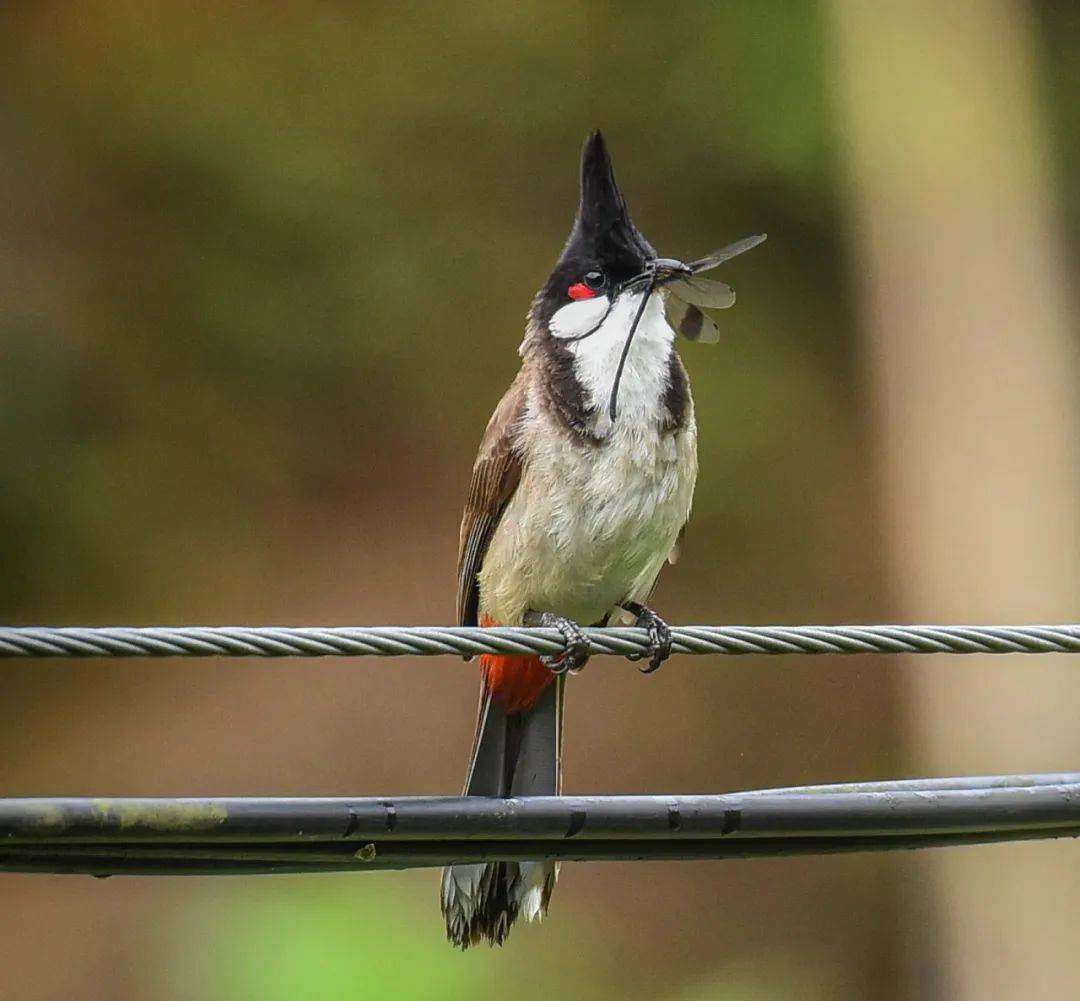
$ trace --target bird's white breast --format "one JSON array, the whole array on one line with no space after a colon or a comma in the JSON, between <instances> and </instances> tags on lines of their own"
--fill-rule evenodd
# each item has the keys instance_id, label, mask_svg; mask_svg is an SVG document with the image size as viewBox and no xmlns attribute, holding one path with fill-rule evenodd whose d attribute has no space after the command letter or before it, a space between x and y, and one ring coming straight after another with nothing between
<instances>
[{"instance_id":1,"label":"bird's white breast","mask_svg":"<svg viewBox=\"0 0 1080 1001\"><path fill-rule=\"evenodd\" d=\"M654 294L642 317L626 361L618 395L618 417L613 423L606 416L612 384L631 320L640 304L640 296L621 296L598 331L585 339L567 342L586 400L596 412L592 428L596 442L576 440L538 400L532 398L518 434L525 459L522 478L495 531L480 576L481 611L501 623L516 624L527 609L556 612L586 624L600 621L624 600L645 600L689 515L696 474L696 429L690 404L682 428L669 429L665 402L674 334L664 317L660 297ZM578 331L589 330L598 321L578 309Z\"/></svg>"},{"instance_id":2,"label":"bird's white breast","mask_svg":"<svg viewBox=\"0 0 1080 1001\"><path fill-rule=\"evenodd\" d=\"M610 309L607 296L568 304L554 314L550 324L553 334L563 341L573 357L575 372L585 392L588 403L599 411L597 432L605 435L609 424L607 412L615 377L632 322L639 309L642 293L621 295ZM653 293L637 327L619 384L618 413L624 417L624 427L657 419L662 415L669 370L668 362L674 345L675 334L665 317L660 293Z\"/></svg>"}]
</instances>

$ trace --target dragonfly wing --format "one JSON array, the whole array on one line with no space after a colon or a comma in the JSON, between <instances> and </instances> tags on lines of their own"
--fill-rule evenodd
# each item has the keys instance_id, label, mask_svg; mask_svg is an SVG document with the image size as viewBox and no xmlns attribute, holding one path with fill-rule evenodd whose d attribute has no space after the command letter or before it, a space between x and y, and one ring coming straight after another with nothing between
<instances>
[{"instance_id":1,"label":"dragonfly wing","mask_svg":"<svg viewBox=\"0 0 1080 1001\"><path fill-rule=\"evenodd\" d=\"M730 308L737 298L731 287L724 283L694 276L673 281L667 286L673 295L695 306L710 308Z\"/></svg>"},{"instance_id":2,"label":"dragonfly wing","mask_svg":"<svg viewBox=\"0 0 1080 1001\"><path fill-rule=\"evenodd\" d=\"M668 316L673 328L689 340L709 344L717 343L720 338L719 330L715 322L699 308L672 295L667 298Z\"/></svg>"},{"instance_id":3,"label":"dragonfly wing","mask_svg":"<svg viewBox=\"0 0 1080 1001\"><path fill-rule=\"evenodd\" d=\"M766 240L766 234L756 234L733 243L689 264L689 268L695 273L703 272L714 268L723 263L752 249Z\"/></svg>"}]
</instances>

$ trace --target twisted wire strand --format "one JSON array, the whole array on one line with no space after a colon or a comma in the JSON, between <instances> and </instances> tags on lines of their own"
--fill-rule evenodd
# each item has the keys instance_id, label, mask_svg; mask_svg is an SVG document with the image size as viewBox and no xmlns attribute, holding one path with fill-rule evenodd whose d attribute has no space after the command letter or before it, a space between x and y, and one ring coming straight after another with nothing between
<instances>
[{"instance_id":1,"label":"twisted wire strand","mask_svg":"<svg viewBox=\"0 0 1080 1001\"><path fill-rule=\"evenodd\" d=\"M431 656L450 655L469 657L484 653L555 654L564 650L563 636L554 628L497 627L493 628L422 626L322 627L245 626L64 627L24 626L0 628L0 658L87 657L213 657ZM1080 653L1080 624L1056 625L982 625L686 626L672 627L673 653L695 655L1013 654ZM632 627L586 628L592 654L637 656L648 650L648 631Z\"/></svg>"}]
</instances>

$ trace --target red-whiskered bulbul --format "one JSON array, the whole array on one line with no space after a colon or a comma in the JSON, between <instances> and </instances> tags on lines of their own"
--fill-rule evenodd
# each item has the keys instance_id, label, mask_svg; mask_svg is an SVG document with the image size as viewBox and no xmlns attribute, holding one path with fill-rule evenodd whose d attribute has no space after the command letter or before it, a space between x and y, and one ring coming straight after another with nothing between
<instances>
[{"instance_id":1,"label":"red-whiskered bulbul","mask_svg":"<svg viewBox=\"0 0 1080 1001\"><path fill-rule=\"evenodd\" d=\"M698 307L725 308L735 301L729 286L697 276L765 239L752 236L691 264L659 257L630 219L601 133L588 137L582 154L580 200L571 234L551 275L533 301L521 350L522 368L490 420L475 463L461 528L457 591L458 620L463 625L539 625L556 627L566 639L566 652L557 656L483 655L479 713L465 795L509 797L559 794L564 677L586 664L588 644L580 625L604 625L623 612L650 632L647 672L657 669L670 652L670 629L646 603L665 561L674 562L691 506L697 470L696 425L687 375L674 345L676 328L691 340L718 340L716 324ZM531 920L544 915L558 871L554 862L496 863L449 866L442 876L442 906L450 942L464 949L482 940L501 945L519 913Z\"/></svg>"}]
</instances>

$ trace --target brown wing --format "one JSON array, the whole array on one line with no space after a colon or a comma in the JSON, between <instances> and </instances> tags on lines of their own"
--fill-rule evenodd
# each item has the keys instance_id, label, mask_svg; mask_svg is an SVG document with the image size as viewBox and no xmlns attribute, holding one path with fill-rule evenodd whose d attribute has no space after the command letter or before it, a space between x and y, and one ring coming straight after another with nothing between
<instances>
[{"instance_id":1,"label":"brown wing","mask_svg":"<svg viewBox=\"0 0 1080 1001\"><path fill-rule=\"evenodd\" d=\"M457 614L460 625L477 625L478 603L478 574L493 533L504 508L516 489L521 477L521 458L515 447L515 431L525 407L525 380L522 372L499 403L488 425L474 466L461 526L457 591Z\"/></svg>"}]
</instances>

